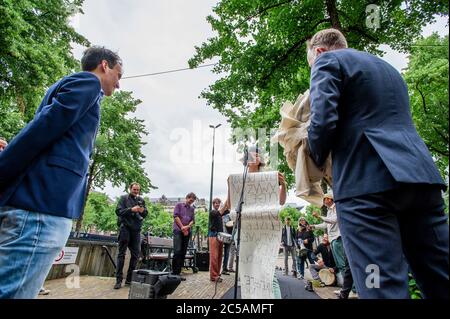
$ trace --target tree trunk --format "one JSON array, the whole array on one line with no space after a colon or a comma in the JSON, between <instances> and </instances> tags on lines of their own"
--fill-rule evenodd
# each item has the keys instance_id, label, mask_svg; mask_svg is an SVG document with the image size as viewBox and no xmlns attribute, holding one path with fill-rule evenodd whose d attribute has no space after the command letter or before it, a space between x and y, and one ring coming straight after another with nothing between
<instances>
[{"instance_id":1,"label":"tree trunk","mask_svg":"<svg viewBox=\"0 0 450 319\"><path fill-rule=\"evenodd\" d=\"M331 23L332 27L336 29L341 30L341 25L339 20L338 13L336 5L336 0L326 0L326 6L327 12L329 16Z\"/></svg>"},{"instance_id":2,"label":"tree trunk","mask_svg":"<svg viewBox=\"0 0 450 319\"><path fill-rule=\"evenodd\" d=\"M80 216L77 221L75 231L77 233L80 231L82 224L83 219L84 211L88 198L94 179L94 175L95 165L96 163L94 159L89 169L89 174L85 197L82 209Z\"/></svg>"}]
</instances>

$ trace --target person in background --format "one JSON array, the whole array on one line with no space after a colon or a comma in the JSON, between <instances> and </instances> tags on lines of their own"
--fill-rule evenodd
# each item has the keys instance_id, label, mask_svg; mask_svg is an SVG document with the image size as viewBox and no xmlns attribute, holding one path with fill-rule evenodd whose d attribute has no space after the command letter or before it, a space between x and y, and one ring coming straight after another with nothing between
<instances>
[{"instance_id":1,"label":"person in background","mask_svg":"<svg viewBox=\"0 0 450 319\"><path fill-rule=\"evenodd\" d=\"M144 199L140 195L140 185L135 182L129 186L130 193L121 197L116 208L116 214L118 218L119 234L118 239L119 243L117 260L116 277L116 283L113 289L120 289L123 281L123 269L127 247L130 250L131 256L125 283L127 285L131 284L132 274L136 267L139 258L141 245L141 230L143 221L148 214Z\"/></svg>"},{"instance_id":2,"label":"person in background","mask_svg":"<svg viewBox=\"0 0 450 319\"><path fill-rule=\"evenodd\" d=\"M181 275L181 272L191 235L191 230L195 222L195 209L193 205L197 197L193 192L187 194L184 203L179 203L175 206L174 211L173 234L174 253L172 263L172 273L175 275L180 275L182 281L187 279Z\"/></svg>"}]
</instances>

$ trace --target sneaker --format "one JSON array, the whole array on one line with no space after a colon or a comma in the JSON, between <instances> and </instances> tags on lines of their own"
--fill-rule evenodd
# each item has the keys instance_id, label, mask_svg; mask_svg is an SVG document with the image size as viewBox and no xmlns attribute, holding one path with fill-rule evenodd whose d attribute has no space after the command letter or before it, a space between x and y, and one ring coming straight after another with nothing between
<instances>
[{"instance_id":1,"label":"sneaker","mask_svg":"<svg viewBox=\"0 0 450 319\"><path fill-rule=\"evenodd\" d=\"M304 279L304 276L300 274L297 276L297 279L302 280Z\"/></svg>"},{"instance_id":2,"label":"sneaker","mask_svg":"<svg viewBox=\"0 0 450 319\"><path fill-rule=\"evenodd\" d=\"M340 296L341 291L342 290L334 290L333 293L338 296L339 294Z\"/></svg>"},{"instance_id":3,"label":"sneaker","mask_svg":"<svg viewBox=\"0 0 450 319\"><path fill-rule=\"evenodd\" d=\"M39 295L48 295L50 292L51 291L44 288L41 288L39 292Z\"/></svg>"},{"instance_id":4,"label":"sneaker","mask_svg":"<svg viewBox=\"0 0 450 319\"><path fill-rule=\"evenodd\" d=\"M121 282L116 282L115 286L114 284L114 289L120 289L122 286Z\"/></svg>"},{"instance_id":5,"label":"sneaker","mask_svg":"<svg viewBox=\"0 0 450 319\"><path fill-rule=\"evenodd\" d=\"M349 299L358 299L358 297L357 293L356 293L352 291L351 291L348 296Z\"/></svg>"}]
</instances>

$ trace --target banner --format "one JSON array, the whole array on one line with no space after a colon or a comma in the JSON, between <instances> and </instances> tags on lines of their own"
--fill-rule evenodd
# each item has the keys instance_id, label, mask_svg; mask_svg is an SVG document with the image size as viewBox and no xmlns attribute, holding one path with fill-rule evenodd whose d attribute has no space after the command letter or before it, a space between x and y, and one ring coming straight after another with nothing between
<instances>
[{"instance_id":1,"label":"banner","mask_svg":"<svg viewBox=\"0 0 450 319\"><path fill-rule=\"evenodd\" d=\"M241 298L246 299L274 299L273 284L275 268L281 239L282 226L278 216L280 210L278 172L270 172L248 173L244 191L244 201L241 218L241 232L239 252L239 274L241 290ZM239 174L230 175L229 181L230 197L233 220L236 217L235 213L241 193L243 181L243 176Z\"/></svg>"}]
</instances>

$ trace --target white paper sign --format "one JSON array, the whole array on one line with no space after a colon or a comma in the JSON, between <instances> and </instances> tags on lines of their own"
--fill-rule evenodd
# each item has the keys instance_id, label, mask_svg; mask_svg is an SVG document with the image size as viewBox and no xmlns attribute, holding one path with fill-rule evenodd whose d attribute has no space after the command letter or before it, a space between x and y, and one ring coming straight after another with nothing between
<instances>
[{"instance_id":1,"label":"white paper sign","mask_svg":"<svg viewBox=\"0 0 450 319\"><path fill-rule=\"evenodd\" d=\"M242 209L241 222L241 232L239 254L239 274L241 286L241 297L244 299L274 299L273 282L276 263L280 242L282 226L278 216L280 211L279 198L279 193L278 172L273 172L249 173L246 180L244 192L244 204ZM240 197L242 187L243 175L230 175L229 181L230 193L230 198L233 217Z\"/></svg>"},{"instance_id":2,"label":"white paper sign","mask_svg":"<svg viewBox=\"0 0 450 319\"><path fill-rule=\"evenodd\" d=\"M64 247L62 251L60 253L55 260L53 264L75 264L79 248L80 247Z\"/></svg>"}]
</instances>

